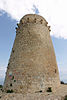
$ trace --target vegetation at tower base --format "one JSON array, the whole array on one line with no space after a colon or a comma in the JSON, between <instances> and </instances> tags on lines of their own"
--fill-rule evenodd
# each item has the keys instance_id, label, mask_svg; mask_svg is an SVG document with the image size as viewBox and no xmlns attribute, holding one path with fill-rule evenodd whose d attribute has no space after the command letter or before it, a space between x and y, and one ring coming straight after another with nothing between
<instances>
[{"instance_id":1,"label":"vegetation at tower base","mask_svg":"<svg viewBox=\"0 0 67 100\"><path fill-rule=\"evenodd\" d=\"M67 100L67 94L64 99L65 100Z\"/></svg>"},{"instance_id":2,"label":"vegetation at tower base","mask_svg":"<svg viewBox=\"0 0 67 100\"><path fill-rule=\"evenodd\" d=\"M64 82L62 81L59 83L64 84Z\"/></svg>"},{"instance_id":3,"label":"vegetation at tower base","mask_svg":"<svg viewBox=\"0 0 67 100\"><path fill-rule=\"evenodd\" d=\"M0 88L3 88L2 84L1 86L0 84Z\"/></svg>"},{"instance_id":4,"label":"vegetation at tower base","mask_svg":"<svg viewBox=\"0 0 67 100\"><path fill-rule=\"evenodd\" d=\"M12 50L8 65L5 79L4 86L5 87L3 87L5 91L12 90L13 90L13 92L31 93L35 93L36 91L45 92L48 90L48 92L55 91L60 85L59 74L57 65L56 60L56 59L53 46L50 35L50 26L48 26L48 22L41 16L34 14L27 14L29 15L25 15L20 21L18 25L17 23L16 34L16 36ZM49 88L50 87L52 88Z\"/></svg>"}]
</instances>

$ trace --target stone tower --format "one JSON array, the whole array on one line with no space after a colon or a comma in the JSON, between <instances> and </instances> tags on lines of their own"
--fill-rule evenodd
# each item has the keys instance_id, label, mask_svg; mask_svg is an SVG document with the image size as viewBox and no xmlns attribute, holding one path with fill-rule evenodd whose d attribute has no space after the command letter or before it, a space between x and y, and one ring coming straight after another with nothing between
<instances>
[{"instance_id":1,"label":"stone tower","mask_svg":"<svg viewBox=\"0 0 67 100\"><path fill-rule=\"evenodd\" d=\"M19 24L17 24L18 27L16 29L16 36L12 50L8 65L7 69L6 76L4 84L4 89L5 91L13 89L12 90L15 92L20 92L24 93L31 92L31 93L41 91L47 91L47 90L49 87L53 89L51 90L54 91L58 86L59 88L60 83L58 69L56 61L56 59L53 46L52 43L51 38L49 32L50 34L50 27L46 25L48 24L46 20L42 17L38 15L34 14L29 14L27 15L26 15L21 19Z\"/></svg>"}]
</instances>

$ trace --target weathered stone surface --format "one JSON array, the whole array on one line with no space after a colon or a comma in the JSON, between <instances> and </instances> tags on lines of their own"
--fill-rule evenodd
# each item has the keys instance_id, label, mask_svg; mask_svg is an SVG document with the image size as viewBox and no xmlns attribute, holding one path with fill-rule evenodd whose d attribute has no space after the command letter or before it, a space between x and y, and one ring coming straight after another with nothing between
<instances>
[{"instance_id":1,"label":"weathered stone surface","mask_svg":"<svg viewBox=\"0 0 67 100\"><path fill-rule=\"evenodd\" d=\"M38 15L34 14L30 14L25 16L19 21L21 22L17 25L18 27L16 29L16 36L12 50L9 62L7 69L5 81L4 86L4 90L11 90L11 89L15 92L19 92L26 93L30 92L31 93L40 91L44 92L45 90L46 92L49 87L51 87L53 92L54 91L55 91L58 86L59 88L60 83L58 70L57 66L56 59L53 46L52 43L49 32L50 32L50 27L48 27L46 20L42 17Z\"/></svg>"},{"instance_id":2,"label":"weathered stone surface","mask_svg":"<svg viewBox=\"0 0 67 100\"><path fill-rule=\"evenodd\" d=\"M66 100L64 99L67 94L67 85L62 85L58 88L57 88L56 92L50 93L43 93L45 92L41 93L29 93L25 94L17 93L5 93L1 94L0 98L1 96L0 100Z\"/></svg>"}]
</instances>

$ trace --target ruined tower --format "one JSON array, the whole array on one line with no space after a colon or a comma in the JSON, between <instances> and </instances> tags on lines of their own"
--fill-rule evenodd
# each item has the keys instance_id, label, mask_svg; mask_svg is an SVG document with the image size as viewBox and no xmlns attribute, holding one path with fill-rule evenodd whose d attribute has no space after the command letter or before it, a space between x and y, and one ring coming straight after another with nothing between
<instances>
[{"instance_id":1,"label":"ruined tower","mask_svg":"<svg viewBox=\"0 0 67 100\"><path fill-rule=\"evenodd\" d=\"M5 91L13 89L12 90L15 92L20 92L24 93L31 92L31 93L41 91L47 91L47 90L49 87L53 89L51 90L54 91L58 86L59 88L60 83L58 69L56 61L56 59L53 46L52 43L50 35L50 27L46 24L48 24L46 20L41 16L34 14L27 14L29 15L25 15L20 21L18 25L17 23L18 28L17 26L16 31L16 36L12 50L8 65L7 69L6 76L4 84L4 89Z\"/></svg>"}]
</instances>

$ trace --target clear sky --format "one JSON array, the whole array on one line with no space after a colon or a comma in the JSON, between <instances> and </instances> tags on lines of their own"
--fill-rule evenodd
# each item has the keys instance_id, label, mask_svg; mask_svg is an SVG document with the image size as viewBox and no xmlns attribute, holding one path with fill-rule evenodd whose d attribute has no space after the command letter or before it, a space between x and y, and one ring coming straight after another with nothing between
<instances>
[{"instance_id":1,"label":"clear sky","mask_svg":"<svg viewBox=\"0 0 67 100\"><path fill-rule=\"evenodd\" d=\"M67 5L66 6L67 2L66 0L36 0L36 3L35 0L0 0L0 84L3 83L5 75L6 69L9 59L10 55L14 40L16 35L15 28L17 23L20 19L22 17L26 14L31 13L35 13L43 16L48 22L51 27L51 31L52 30L50 34L51 34L51 39L52 37L53 44L55 51L58 67L60 75L60 79L64 81L65 82L67 82L67 11L66 13Z\"/></svg>"}]
</instances>

